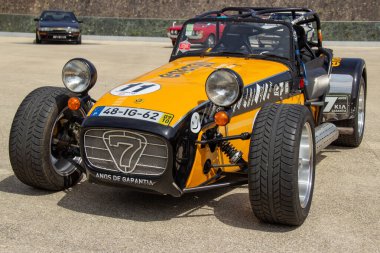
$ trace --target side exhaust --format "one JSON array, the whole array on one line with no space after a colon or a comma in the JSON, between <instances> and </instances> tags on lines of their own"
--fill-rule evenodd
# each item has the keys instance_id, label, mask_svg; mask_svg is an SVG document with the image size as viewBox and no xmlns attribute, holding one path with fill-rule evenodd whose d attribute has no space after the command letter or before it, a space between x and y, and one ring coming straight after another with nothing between
<instances>
[{"instance_id":1,"label":"side exhaust","mask_svg":"<svg viewBox=\"0 0 380 253\"><path fill-rule=\"evenodd\" d=\"M330 123L324 123L315 128L315 136L316 142L315 140L316 146L316 151L317 155L319 153L333 142L338 139L339 135L339 133L338 129L334 124Z\"/></svg>"}]
</instances>

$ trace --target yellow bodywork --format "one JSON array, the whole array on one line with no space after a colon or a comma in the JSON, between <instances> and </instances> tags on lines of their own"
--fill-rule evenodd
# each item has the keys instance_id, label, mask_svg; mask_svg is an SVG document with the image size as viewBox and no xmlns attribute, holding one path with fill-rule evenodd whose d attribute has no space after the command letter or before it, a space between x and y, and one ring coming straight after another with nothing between
<instances>
[{"instance_id":1,"label":"yellow bodywork","mask_svg":"<svg viewBox=\"0 0 380 253\"><path fill-rule=\"evenodd\" d=\"M245 86L284 72L289 71L287 66L278 62L256 59L249 59L233 57L187 57L180 58L146 74L130 81L128 83L146 82L160 84L160 89L151 93L141 95L121 97L108 93L99 99L89 114L90 115L93 109L99 106L109 106L132 107L158 111L171 114L174 116L169 126L173 127L190 111L202 103L208 100L205 90L205 83L209 75L215 70L219 68L229 68L238 73L241 77ZM210 159L213 164L229 163L228 159L218 148L212 154L207 145L204 149L199 146L197 149L193 168L186 184L186 188L195 187L203 183L214 175L216 172L213 168L206 176L203 172L203 167L206 160ZM245 132L251 132L255 116L260 109L256 109L233 117L227 127L228 135L236 135ZM243 151L243 158L248 161L249 141L234 140L230 142L239 150ZM302 93L280 101L281 103L298 104L303 104L305 99ZM225 171L237 171L239 167L227 167ZM223 135L226 135L224 126L220 131ZM204 130L197 135L201 137Z\"/></svg>"}]
</instances>

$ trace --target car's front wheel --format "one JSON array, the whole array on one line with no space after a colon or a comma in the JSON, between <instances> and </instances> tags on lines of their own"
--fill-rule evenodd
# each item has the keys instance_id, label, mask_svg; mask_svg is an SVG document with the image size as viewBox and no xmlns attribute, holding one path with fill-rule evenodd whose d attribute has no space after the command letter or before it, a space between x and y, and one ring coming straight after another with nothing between
<instances>
[{"instance_id":1,"label":"car's front wheel","mask_svg":"<svg viewBox=\"0 0 380 253\"><path fill-rule=\"evenodd\" d=\"M77 42L77 44L82 44L82 40L81 36L79 36Z\"/></svg>"},{"instance_id":2,"label":"car's front wheel","mask_svg":"<svg viewBox=\"0 0 380 253\"><path fill-rule=\"evenodd\" d=\"M257 218L263 221L271 223L277 223L289 225L301 225L308 215L311 205L314 185L315 169L315 147L314 122L311 113L305 106L299 105L275 104L270 104L263 107L258 114L255 121L250 145L249 162L249 193L252 209Z\"/></svg>"},{"instance_id":3,"label":"car's front wheel","mask_svg":"<svg viewBox=\"0 0 380 253\"><path fill-rule=\"evenodd\" d=\"M23 100L16 113L11 128L9 143L9 152L11 164L16 177L25 184L38 188L49 190L62 190L76 184L81 178L82 174L73 164L81 162L78 146L79 126L82 120L85 116L85 111L81 109L77 111L72 111L67 108L67 104L70 94L65 88L49 87L42 87L33 91Z\"/></svg>"},{"instance_id":4,"label":"car's front wheel","mask_svg":"<svg viewBox=\"0 0 380 253\"><path fill-rule=\"evenodd\" d=\"M40 40L36 31L35 38L36 45L37 44L41 44L42 40L41 42L41 38Z\"/></svg>"}]
</instances>

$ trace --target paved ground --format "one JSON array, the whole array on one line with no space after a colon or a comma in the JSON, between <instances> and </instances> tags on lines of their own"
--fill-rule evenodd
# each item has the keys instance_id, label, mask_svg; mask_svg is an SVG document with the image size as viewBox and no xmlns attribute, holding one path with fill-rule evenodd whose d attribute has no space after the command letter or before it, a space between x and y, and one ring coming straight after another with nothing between
<instances>
[{"instance_id":1,"label":"paved ground","mask_svg":"<svg viewBox=\"0 0 380 253\"><path fill-rule=\"evenodd\" d=\"M22 184L13 176L8 157L8 136L13 115L24 96L36 87L47 85L61 86L61 68L68 59L78 56L88 58L98 67L99 79L93 93L96 98L113 86L159 66L167 61L171 50L170 42L87 41L82 45L34 45L30 38L14 37L0 37L0 246L0 252L53 252L72 251L128 252L153 251L165 252L172 251L257 252L380 252L380 159L380 136L379 132L380 118L380 87L377 80L380 80L380 48L373 47L367 48L334 47L336 54L342 56L363 56L367 61L369 78L366 133L361 147L357 149L347 149L332 147L324 151L319 157L313 203L309 217L301 227L293 228L263 224L254 217L251 211L246 187L188 195L179 199L131 192L122 189L93 185L83 182L69 191L54 193L36 190Z\"/></svg>"}]
</instances>

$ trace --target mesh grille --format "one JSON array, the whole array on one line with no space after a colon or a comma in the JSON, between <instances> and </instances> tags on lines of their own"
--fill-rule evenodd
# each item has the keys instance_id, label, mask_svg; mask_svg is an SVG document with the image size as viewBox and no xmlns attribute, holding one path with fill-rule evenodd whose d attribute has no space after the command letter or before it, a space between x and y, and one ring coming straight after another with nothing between
<instances>
[{"instance_id":1,"label":"mesh grille","mask_svg":"<svg viewBox=\"0 0 380 253\"><path fill-rule=\"evenodd\" d=\"M85 131L84 140L85 155L91 165L97 168L117 172L123 172L128 174L151 175L161 175L166 170L168 159L168 148L166 140L158 136L137 131L131 130L92 129Z\"/></svg>"}]
</instances>

